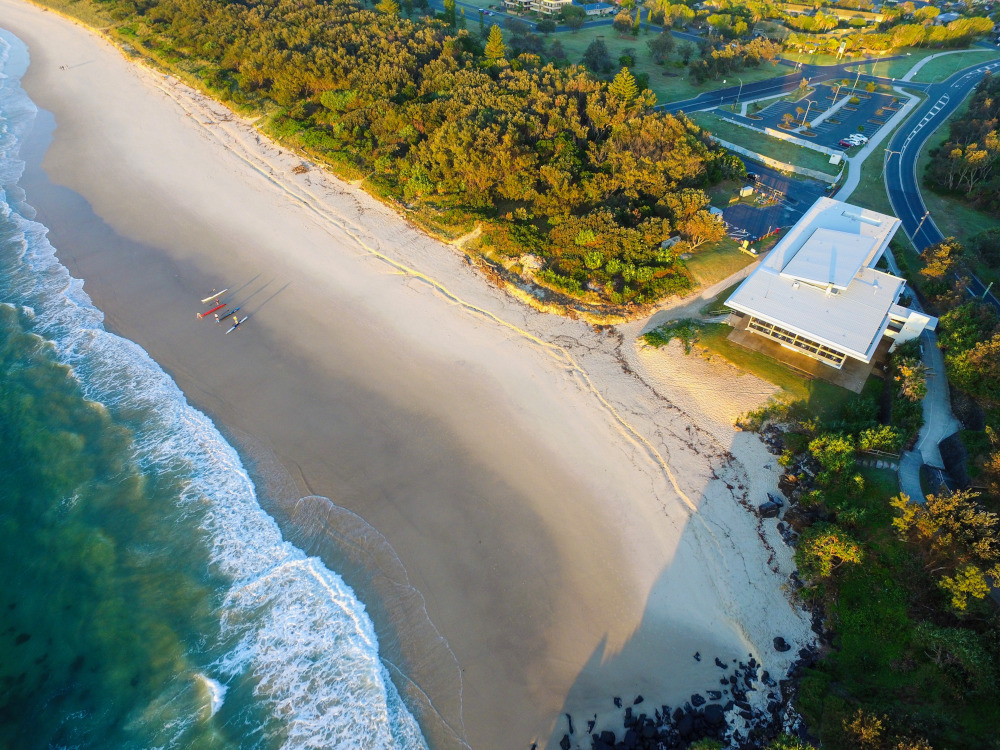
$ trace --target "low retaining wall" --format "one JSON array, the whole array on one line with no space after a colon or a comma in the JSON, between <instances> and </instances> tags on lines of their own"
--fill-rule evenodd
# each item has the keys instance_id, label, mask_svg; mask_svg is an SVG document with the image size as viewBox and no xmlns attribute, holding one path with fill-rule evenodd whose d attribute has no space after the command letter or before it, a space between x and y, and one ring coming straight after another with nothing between
<instances>
[{"instance_id":1,"label":"low retaining wall","mask_svg":"<svg viewBox=\"0 0 1000 750\"><path fill-rule=\"evenodd\" d=\"M834 176L815 170L786 163L761 154L712 136L715 141L729 150L742 155L747 156L768 166L786 172L791 172L804 175L831 184L835 183L841 175Z\"/></svg>"}]
</instances>

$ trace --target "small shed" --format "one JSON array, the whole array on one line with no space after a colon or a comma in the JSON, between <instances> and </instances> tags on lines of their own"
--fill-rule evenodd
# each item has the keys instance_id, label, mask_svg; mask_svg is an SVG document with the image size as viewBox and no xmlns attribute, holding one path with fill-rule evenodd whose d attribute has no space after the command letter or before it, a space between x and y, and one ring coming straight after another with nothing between
<instances>
[{"instance_id":1,"label":"small shed","mask_svg":"<svg viewBox=\"0 0 1000 750\"><path fill-rule=\"evenodd\" d=\"M748 197L754 193L754 187L749 185L745 185L740 188L739 193L739 197Z\"/></svg>"}]
</instances>

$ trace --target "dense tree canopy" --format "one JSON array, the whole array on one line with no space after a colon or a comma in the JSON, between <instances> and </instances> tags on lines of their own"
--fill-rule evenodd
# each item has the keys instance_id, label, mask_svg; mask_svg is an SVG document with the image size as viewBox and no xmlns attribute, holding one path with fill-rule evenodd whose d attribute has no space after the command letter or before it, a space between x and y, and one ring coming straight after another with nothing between
<instances>
[{"instance_id":1,"label":"dense tree canopy","mask_svg":"<svg viewBox=\"0 0 1000 750\"><path fill-rule=\"evenodd\" d=\"M235 4L216 0L110 0L120 21L116 34L166 64L191 73L220 98L270 114L270 129L278 137L354 174L365 175L371 188L416 210L489 222L492 246L514 257L529 251L544 261L538 281L578 296L586 291L607 302L646 302L691 284L682 262L658 247L666 237L699 231L706 199L700 189L743 165L712 145L688 119L651 111L655 97L624 70L610 87L581 68L558 68L527 52L512 58L495 26L486 41L445 21L405 19L386 4L373 12L349 0L249 0ZM595 233L585 248L564 243L565 229L576 226Z\"/></svg>"},{"instance_id":2,"label":"dense tree canopy","mask_svg":"<svg viewBox=\"0 0 1000 750\"><path fill-rule=\"evenodd\" d=\"M987 74L977 87L969 102L967 113L963 117L951 119L948 139L944 145L932 152L932 162L928 165L925 177L927 184L938 191L956 193L984 209L996 211L1000 208L1000 131L997 126L1000 119L1000 78Z\"/></svg>"}]
</instances>

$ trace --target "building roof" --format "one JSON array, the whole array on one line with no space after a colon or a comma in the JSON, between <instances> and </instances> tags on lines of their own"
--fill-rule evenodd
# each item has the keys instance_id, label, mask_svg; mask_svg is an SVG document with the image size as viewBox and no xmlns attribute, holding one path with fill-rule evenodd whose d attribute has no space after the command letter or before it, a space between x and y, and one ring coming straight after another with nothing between
<instances>
[{"instance_id":1,"label":"building roof","mask_svg":"<svg viewBox=\"0 0 1000 750\"><path fill-rule=\"evenodd\" d=\"M874 352L888 323L888 314L906 283L901 278L873 269L901 222L896 218L827 198L820 198L785 235L756 270L740 286L726 303L729 307L782 327L866 362Z\"/></svg>"}]
</instances>

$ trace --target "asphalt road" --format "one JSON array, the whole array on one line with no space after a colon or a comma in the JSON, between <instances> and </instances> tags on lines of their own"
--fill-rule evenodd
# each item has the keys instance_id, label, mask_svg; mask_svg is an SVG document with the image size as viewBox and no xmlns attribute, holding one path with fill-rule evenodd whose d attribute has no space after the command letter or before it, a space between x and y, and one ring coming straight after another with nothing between
<instances>
[{"instance_id":1,"label":"asphalt road","mask_svg":"<svg viewBox=\"0 0 1000 750\"><path fill-rule=\"evenodd\" d=\"M893 211L902 223L902 228L919 252L945 239L922 200L916 168L920 151L929 136L940 127L971 92L987 71L1000 68L1000 61L991 61L959 71L943 82L929 86L927 90L928 99L914 111L895 135L884 152L884 181ZM983 297L1000 312L1000 303L977 278L973 277L970 284L970 293Z\"/></svg>"},{"instance_id":2,"label":"asphalt road","mask_svg":"<svg viewBox=\"0 0 1000 750\"><path fill-rule=\"evenodd\" d=\"M926 88L928 99L915 110L895 134L884 153L885 168L884 172L885 184L893 210L900 219L904 230L919 251L942 240L943 236L929 214L920 194L916 165L921 148L927 139L955 110L979 82L987 70L1000 68L1000 61L991 61L959 71L942 83L932 84Z\"/></svg>"},{"instance_id":3,"label":"asphalt road","mask_svg":"<svg viewBox=\"0 0 1000 750\"><path fill-rule=\"evenodd\" d=\"M858 81L858 85L871 81L878 84L891 85L898 83L893 79L852 72L845 69L867 62L864 60L854 60L834 66L822 66L802 65L795 73L763 81L711 91L690 99L660 105L657 109L672 113L681 111L688 112L710 109L725 104L737 103L737 99L744 101L789 93L795 90L804 77L811 84L846 78ZM919 82L905 82L907 87L915 89L925 89L932 85ZM870 58L870 60L892 60L896 57ZM781 59L782 64L795 64Z\"/></svg>"}]
</instances>

